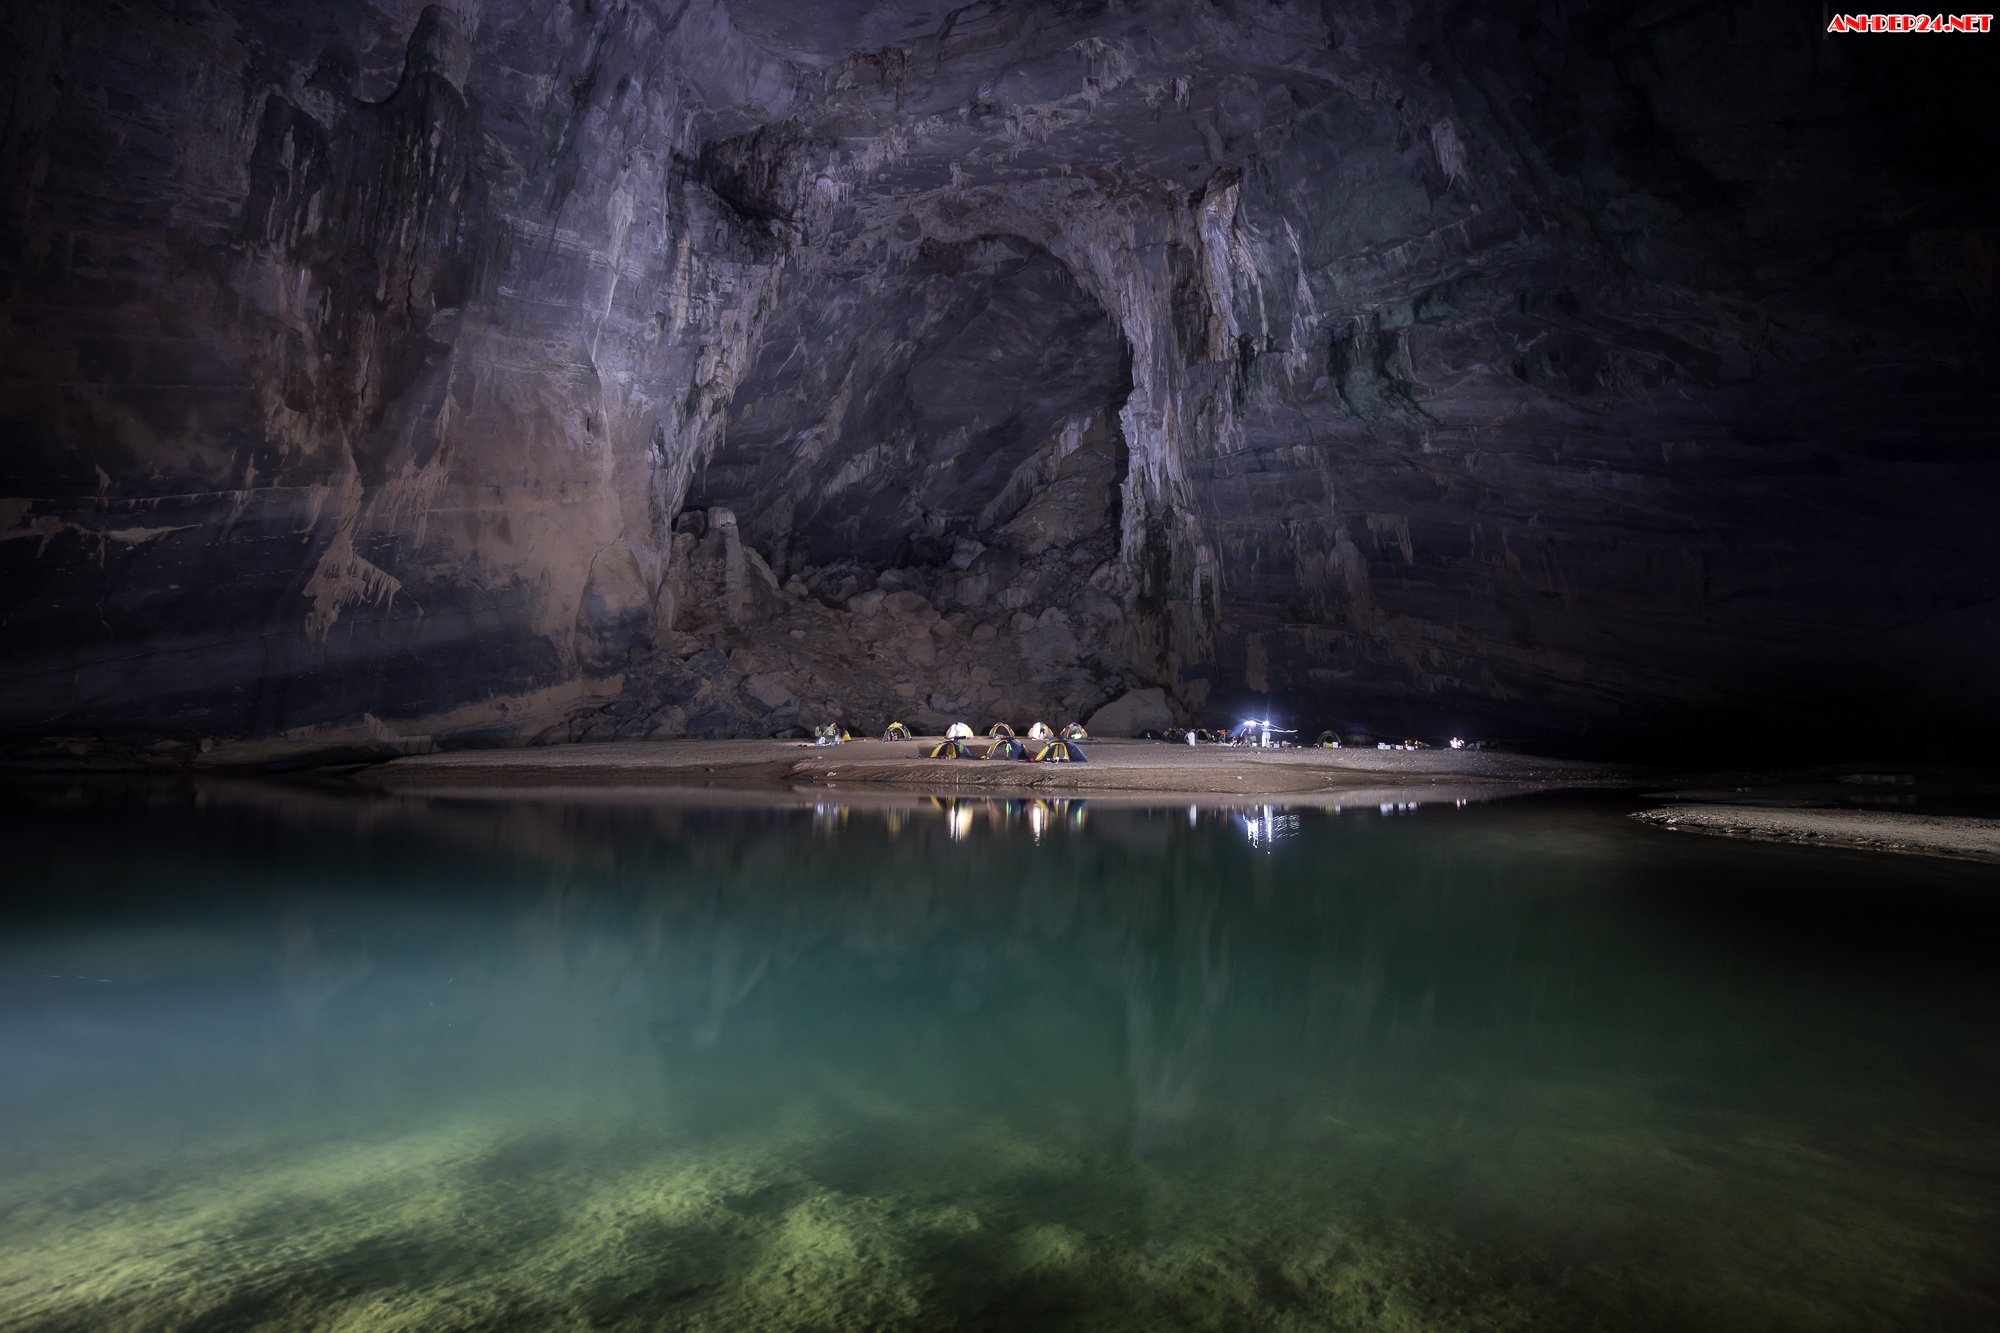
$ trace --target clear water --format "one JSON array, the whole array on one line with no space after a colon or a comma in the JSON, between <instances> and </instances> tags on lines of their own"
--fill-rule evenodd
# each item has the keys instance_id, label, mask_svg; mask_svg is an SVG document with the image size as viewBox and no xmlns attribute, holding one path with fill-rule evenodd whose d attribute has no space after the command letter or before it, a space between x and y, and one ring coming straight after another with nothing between
<instances>
[{"instance_id":1,"label":"clear water","mask_svg":"<svg viewBox=\"0 0 2000 1333\"><path fill-rule=\"evenodd\" d=\"M1957 866L1693 838L1637 826L1617 800L1551 799L1345 811L882 804L866 808L659 799L430 800L232 785L173 789L13 788L0 818L11 880L0 949L0 1329L1641 1329L1992 1329L1998 1320L2000 1013L1993 875Z\"/></svg>"}]
</instances>

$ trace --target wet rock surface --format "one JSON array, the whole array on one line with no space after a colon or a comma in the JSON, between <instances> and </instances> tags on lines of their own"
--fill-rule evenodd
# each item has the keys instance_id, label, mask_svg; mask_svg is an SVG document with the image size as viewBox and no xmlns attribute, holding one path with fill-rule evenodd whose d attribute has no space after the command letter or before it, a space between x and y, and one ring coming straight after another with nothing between
<instances>
[{"instance_id":1,"label":"wet rock surface","mask_svg":"<svg viewBox=\"0 0 2000 1333\"><path fill-rule=\"evenodd\" d=\"M0 18L0 430L0 726L10 734L152 739L321 735L440 746L615 737L783 735L819 721L1075 720L1134 690L1158 690L1176 722L1286 709L1306 724L1602 743L1734 736L1927 744L2000 734L2000 546L1994 194L1988 41L1826 38L1814 16L1718 5L1378 9L1190 3L929 6L907 2L298 7L201 0L159 8L26 0Z\"/></svg>"}]
</instances>

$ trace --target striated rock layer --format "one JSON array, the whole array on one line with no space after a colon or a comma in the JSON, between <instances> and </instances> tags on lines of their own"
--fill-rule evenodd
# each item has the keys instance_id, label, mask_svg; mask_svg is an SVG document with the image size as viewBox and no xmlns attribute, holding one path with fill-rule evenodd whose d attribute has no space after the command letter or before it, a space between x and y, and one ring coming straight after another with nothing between
<instances>
[{"instance_id":1,"label":"striated rock layer","mask_svg":"<svg viewBox=\"0 0 2000 1333\"><path fill-rule=\"evenodd\" d=\"M0 15L0 626L0 726L17 735L429 737L451 744L646 735L777 735L816 721L1070 720L1149 687L1190 722L1272 710L1300 725L1612 743L1741 733L1913 747L2000 732L2000 542L1994 317L1993 48L1976 38L1827 38L1816 16L1722 6L1358 7L1164 0L1036 5L682 0L323 5L22 0Z\"/></svg>"}]
</instances>

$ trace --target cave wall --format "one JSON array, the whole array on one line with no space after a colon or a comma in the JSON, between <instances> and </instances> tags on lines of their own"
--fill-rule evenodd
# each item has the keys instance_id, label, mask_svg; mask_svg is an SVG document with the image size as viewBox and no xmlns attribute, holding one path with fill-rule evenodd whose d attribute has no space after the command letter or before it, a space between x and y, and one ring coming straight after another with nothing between
<instances>
[{"instance_id":1,"label":"cave wall","mask_svg":"<svg viewBox=\"0 0 2000 1333\"><path fill-rule=\"evenodd\" d=\"M1271 706L1321 722L1548 740L1817 733L1881 739L2000 731L1989 657L2000 641L1993 283L2000 238L1980 95L1995 62L1978 40L1834 39L1784 7L1361 7L1228 3L777 3L364 5L327 11L200 0L144 9L98 0L8 8L0 153L0 725L15 733L428 735L455 742L662 734L774 734L820 715L1083 714L1128 689L1158 684L1194 719Z\"/></svg>"},{"instance_id":2,"label":"cave wall","mask_svg":"<svg viewBox=\"0 0 2000 1333\"><path fill-rule=\"evenodd\" d=\"M0 361L6 364L0 565L7 586L6 725L179 735L254 735L373 719L514 735L617 692L625 656L650 636L671 519L689 458L727 397L741 348L728 343L763 294L770 252L678 164L691 91L674 76L688 44L715 56L713 35L638 8L492 7L468 15L412 6L300 14L278 7L48 5L11 7Z\"/></svg>"}]
</instances>

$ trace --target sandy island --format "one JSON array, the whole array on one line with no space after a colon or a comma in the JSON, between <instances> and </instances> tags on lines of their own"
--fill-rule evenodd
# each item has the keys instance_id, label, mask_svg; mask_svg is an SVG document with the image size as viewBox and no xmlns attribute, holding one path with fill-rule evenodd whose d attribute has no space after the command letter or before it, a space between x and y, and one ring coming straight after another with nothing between
<instances>
[{"instance_id":1,"label":"sandy island","mask_svg":"<svg viewBox=\"0 0 2000 1333\"><path fill-rule=\"evenodd\" d=\"M1196 747L1141 740L1086 741L1089 763L1039 764L1001 760L930 760L928 739L909 742L856 741L835 748L772 740L643 741L455 752L397 758L353 773L356 782L404 793L525 795L548 790L842 792L852 797L875 793L1092 795L1136 799L1153 797L1366 801L1484 799L1559 789L1627 787L1660 783L1659 770L1491 751L1267 750L1207 745ZM1757 804L1780 794L1776 787L1728 804L1691 803L1642 811L1633 817L1664 830L1806 845L2000 862L2000 820L1839 808L1826 798L1841 793L1840 783L1825 783L1794 794L1826 801L1810 809Z\"/></svg>"},{"instance_id":2,"label":"sandy island","mask_svg":"<svg viewBox=\"0 0 2000 1333\"><path fill-rule=\"evenodd\" d=\"M399 758L356 773L357 780L402 791L452 790L481 787L744 786L893 788L967 792L1132 793L1288 796L1379 788L1486 785L1513 790L1608 785L1634 780L1634 771L1603 764L1482 751L1264 750L1209 745L1196 747L1141 740L1095 740L1084 743L1089 763L1064 764L995 760L929 760L934 739L906 742L862 740L831 748L790 741L639 741L506 750L465 751Z\"/></svg>"}]
</instances>

